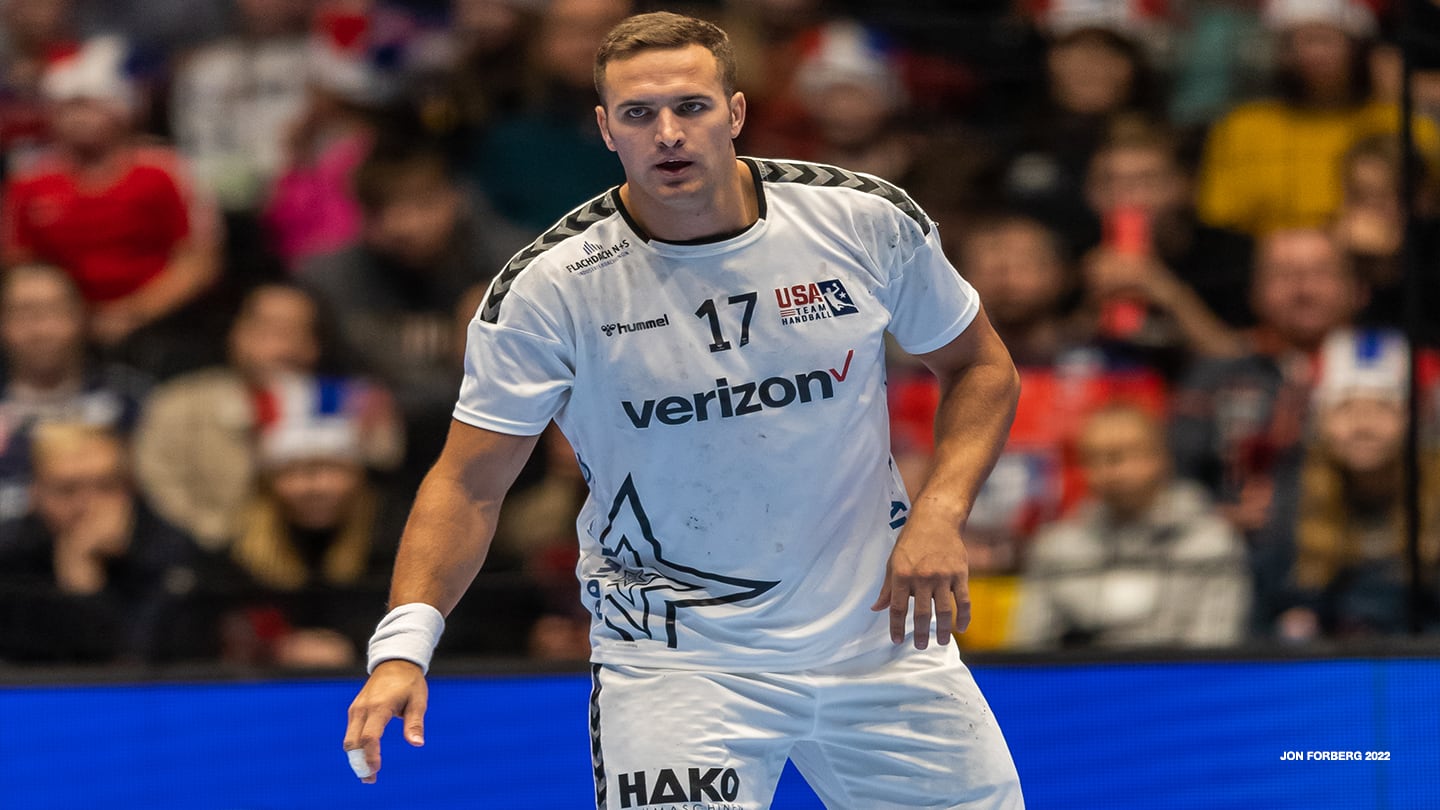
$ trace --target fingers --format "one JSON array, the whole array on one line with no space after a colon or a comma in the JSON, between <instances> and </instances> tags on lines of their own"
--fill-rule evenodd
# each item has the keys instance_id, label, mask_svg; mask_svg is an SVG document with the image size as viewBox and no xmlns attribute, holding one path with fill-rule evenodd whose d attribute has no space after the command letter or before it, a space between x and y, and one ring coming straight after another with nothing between
<instances>
[{"instance_id":1,"label":"fingers","mask_svg":"<svg viewBox=\"0 0 1440 810\"><path fill-rule=\"evenodd\" d=\"M954 630L955 604L951 593L938 594L939 598L935 599L935 611L936 641L942 646L947 645Z\"/></svg>"},{"instance_id":2,"label":"fingers","mask_svg":"<svg viewBox=\"0 0 1440 810\"><path fill-rule=\"evenodd\" d=\"M359 740L364 754L364 761L369 771L369 776L362 776L362 782L369 783L374 783L381 766L381 749L380 742L384 729L391 717L388 713L370 712L362 727Z\"/></svg>"},{"instance_id":3,"label":"fingers","mask_svg":"<svg viewBox=\"0 0 1440 810\"><path fill-rule=\"evenodd\" d=\"M386 710L359 708L352 704L343 747L347 753L352 769L362 782L372 785L381 766L380 739L385 726L393 715Z\"/></svg>"},{"instance_id":4,"label":"fingers","mask_svg":"<svg viewBox=\"0 0 1440 810\"><path fill-rule=\"evenodd\" d=\"M914 645L916 649L922 650L927 648L929 644L931 622L932 618L932 599L929 594L917 593L914 600ZM901 620L903 634L903 614Z\"/></svg>"},{"instance_id":5,"label":"fingers","mask_svg":"<svg viewBox=\"0 0 1440 810\"><path fill-rule=\"evenodd\" d=\"M347 727L343 745L355 773L363 782L374 783L381 766L380 741L386 726L393 717L401 717L407 742L416 747L424 745L424 718L428 701L428 688L420 668L407 661L394 660L381 663L349 708Z\"/></svg>"},{"instance_id":6,"label":"fingers","mask_svg":"<svg viewBox=\"0 0 1440 810\"><path fill-rule=\"evenodd\" d=\"M889 587L891 593L890 604L890 636L893 643L900 644L904 642L906 619L909 607L910 597L909 588L898 587Z\"/></svg>"},{"instance_id":7,"label":"fingers","mask_svg":"<svg viewBox=\"0 0 1440 810\"><path fill-rule=\"evenodd\" d=\"M915 648L923 650L930 645L932 621L934 625L935 639L940 645L948 645L952 635L966 630L970 622L971 612L966 579L961 577L950 586L908 583L897 577L898 582L887 581L882 593L886 601L878 600L871 610L879 610L888 607L890 612L890 635L893 643L903 644L912 601L914 605L913 622Z\"/></svg>"},{"instance_id":8,"label":"fingers","mask_svg":"<svg viewBox=\"0 0 1440 810\"><path fill-rule=\"evenodd\" d=\"M963 577L956 585L949 596L953 599L954 610L953 627L952 633L962 633L967 630L971 620L971 602L968 593L968 577Z\"/></svg>"},{"instance_id":9,"label":"fingers","mask_svg":"<svg viewBox=\"0 0 1440 810\"><path fill-rule=\"evenodd\" d=\"M411 698L406 707L403 718L405 739L413 746L421 748L424 744L424 717L427 707L428 695L425 691Z\"/></svg>"}]
</instances>

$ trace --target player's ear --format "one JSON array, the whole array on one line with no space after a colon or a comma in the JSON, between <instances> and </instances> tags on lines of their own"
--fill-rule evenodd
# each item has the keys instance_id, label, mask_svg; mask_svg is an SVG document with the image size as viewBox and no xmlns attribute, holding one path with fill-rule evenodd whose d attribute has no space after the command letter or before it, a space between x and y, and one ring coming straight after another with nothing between
<instances>
[{"instance_id":1,"label":"player's ear","mask_svg":"<svg viewBox=\"0 0 1440 810\"><path fill-rule=\"evenodd\" d=\"M731 119L731 139L737 138L743 128L747 109L745 96L741 92L737 91L730 96L729 107Z\"/></svg>"},{"instance_id":2,"label":"player's ear","mask_svg":"<svg viewBox=\"0 0 1440 810\"><path fill-rule=\"evenodd\" d=\"M597 105L595 108L596 119L598 128L608 149L613 152L616 150L608 125L608 117L605 109L603 105Z\"/></svg>"}]
</instances>

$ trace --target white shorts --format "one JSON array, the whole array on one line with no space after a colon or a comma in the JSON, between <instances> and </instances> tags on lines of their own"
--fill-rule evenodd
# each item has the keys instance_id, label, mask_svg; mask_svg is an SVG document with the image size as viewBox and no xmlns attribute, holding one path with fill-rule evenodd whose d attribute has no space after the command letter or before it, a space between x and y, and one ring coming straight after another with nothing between
<instances>
[{"instance_id":1,"label":"white shorts","mask_svg":"<svg viewBox=\"0 0 1440 810\"><path fill-rule=\"evenodd\" d=\"M782 674L699 672L596 664L592 676L591 727L598 810L766 810L788 757L830 810L887 810L903 808L966 808L1008 810L1024 808L1017 773L997 722L953 644L917 652L908 644L815 670Z\"/></svg>"}]
</instances>

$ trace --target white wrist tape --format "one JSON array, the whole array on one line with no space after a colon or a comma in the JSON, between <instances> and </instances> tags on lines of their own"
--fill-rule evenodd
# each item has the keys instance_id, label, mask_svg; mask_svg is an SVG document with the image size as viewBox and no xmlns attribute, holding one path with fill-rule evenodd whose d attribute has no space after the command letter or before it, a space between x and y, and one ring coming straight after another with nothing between
<instances>
[{"instance_id":1,"label":"white wrist tape","mask_svg":"<svg viewBox=\"0 0 1440 810\"><path fill-rule=\"evenodd\" d=\"M424 603L408 603L392 609L379 623L369 642L367 672L373 672L377 665L387 660L398 659L413 662L427 673L434 650L444 629L444 618L436 608Z\"/></svg>"}]
</instances>

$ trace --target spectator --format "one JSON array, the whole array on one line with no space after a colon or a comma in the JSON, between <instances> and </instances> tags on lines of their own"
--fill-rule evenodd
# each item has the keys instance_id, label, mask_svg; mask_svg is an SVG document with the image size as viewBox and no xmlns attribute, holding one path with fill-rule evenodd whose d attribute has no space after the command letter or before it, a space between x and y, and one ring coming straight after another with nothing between
<instances>
[{"instance_id":1,"label":"spectator","mask_svg":"<svg viewBox=\"0 0 1440 810\"><path fill-rule=\"evenodd\" d=\"M338 379L285 377L256 394L259 419L259 473L241 533L230 549L230 559L257 591L241 599L249 632L229 621L226 654L229 659L306 667L350 666L373 628L364 617L363 605L382 602L400 527L383 522L379 494L367 483L364 463L367 393L363 383Z\"/></svg>"},{"instance_id":2,"label":"spectator","mask_svg":"<svg viewBox=\"0 0 1440 810\"><path fill-rule=\"evenodd\" d=\"M1191 185L1171 135L1138 119L1118 120L1091 160L1085 188L1089 208L1102 227L1098 243L1091 241L1082 261L1086 290L1100 333L1107 339L1145 351L1174 377L1192 356L1215 357L1239 353L1239 335L1230 327L1247 323L1249 314L1243 304L1253 249L1249 238L1236 232L1210 227L1197 221L1191 203Z\"/></svg>"},{"instance_id":3,"label":"spectator","mask_svg":"<svg viewBox=\"0 0 1440 810\"><path fill-rule=\"evenodd\" d=\"M1165 381L1149 369L1117 363L1079 335L1066 312L1075 283L1056 236L1036 220L1011 216L981 222L960 242L961 271L980 294L994 326L1011 353L1021 377L1021 395L1008 443L971 511L965 537L972 570L978 574L1012 573L1018 569L1036 527L1053 520L1083 495L1083 483L1074 460L1074 443L1087 414L1108 400L1122 398L1141 402L1157 413L1165 407ZM892 453L906 482L923 481L933 446L932 424L939 391L928 375L910 375L896 367L889 383L892 419Z\"/></svg>"},{"instance_id":4,"label":"spectator","mask_svg":"<svg viewBox=\"0 0 1440 810\"><path fill-rule=\"evenodd\" d=\"M201 195L193 194L178 156L169 149L143 144L131 128L139 102L137 89L125 74L126 47L114 38L90 39L76 54L51 66L43 79L55 151L9 181L5 196L4 258L8 265L38 261L57 265L72 275L91 310L90 330L94 339L111 350L128 343L125 353L149 370L161 366L175 350L174 317L217 278L220 236L214 214Z\"/></svg>"},{"instance_id":5,"label":"spectator","mask_svg":"<svg viewBox=\"0 0 1440 810\"><path fill-rule=\"evenodd\" d=\"M255 212L284 166L286 131L302 110L306 92L306 32L311 2L307 0L236 0L238 33L200 46L182 58L175 70L170 102L171 125L178 148L191 163L198 182L228 212Z\"/></svg>"},{"instance_id":6,"label":"spectator","mask_svg":"<svg viewBox=\"0 0 1440 810\"><path fill-rule=\"evenodd\" d=\"M1201 130L1241 101L1259 96L1267 84L1271 73L1272 48L1261 18L1259 4L1253 0L1174 0L1168 4L1186 24L1178 30L1170 69L1173 87L1169 115L1171 122L1187 131Z\"/></svg>"},{"instance_id":7,"label":"spectator","mask_svg":"<svg viewBox=\"0 0 1440 810\"><path fill-rule=\"evenodd\" d=\"M1403 156L1398 136L1382 135L1362 139L1346 153L1341 167L1344 196L1333 226L1336 237L1356 267L1358 276L1372 289L1369 305L1359 318L1364 323L1398 328L1405 320L1406 294L1402 250L1407 224L1401 183ZM1411 248L1416 260L1414 267L1424 278L1421 311L1434 313L1440 302L1435 296L1440 265L1440 221L1437 217L1434 176L1421 160L1416 160L1417 171L1413 179L1416 192L1411 205L1415 220ZM1440 343L1440 330L1436 329L1432 318L1420 337L1428 344Z\"/></svg>"},{"instance_id":8,"label":"spectator","mask_svg":"<svg viewBox=\"0 0 1440 810\"><path fill-rule=\"evenodd\" d=\"M790 103L782 100L791 84L802 50L801 40L804 34L822 24L826 18L823 0L721 0L721 25L729 34L737 56L737 86L743 88L747 98L747 121L762 124L767 118L784 116Z\"/></svg>"},{"instance_id":9,"label":"spectator","mask_svg":"<svg viewBox=\"0 0 1440 810\"><path fill-rule=\"evenodd\" d=\"M1120 403L1099 410L1087 420L1080 439L1080 456L1092 498L1071 517L1041 531L1025 569L1015 621L1015 645L1032 647L1165 645L1195 647L1234 644L1243 638L1250 589L1243 543L1231 527L1217 514L1201 487L1173 477L1161 422L1142 409Z\"/></svg>"},{"instance_id":10,"label":"spectator","mask_svg":"<svg viewBox=\"0 0 1440 810\"><path fill-rule=\"evenodd\" d=\"M795 104L794 114L758 119L749 141L754 153L838 165L892 179L895 183L908 187L907 179L918 160L916 138L901 130L900 118L909 107L900 54L879 32L850 21L831 21L800 38L801 54L788 94Z\"/></svg>"},{"instance_id":11,"label":"spectator","mask_svg":"<svg viewBox=\"0 0 1440 810\"><path fill-rule=\"evenodd\" d=\"M771 45L775 52L768 59L784 65L783 74L750 78L764 86L762 102L751 84L742 83L747 103L746 124L741 140L746 153L838 165L890 179L901 186L943 225L949 219L962 226L976 210L987 210L993 202L993 151L980 134L961 126L956 111L972 97L975 83L969 71L954 62L904 48L877 27L841 18L810 27ZM757 46L731 38L737 48ZM798 5L782 2L773 6Z\"/></svg>"},{"instance_id":12,"label":"spectator","mask_svg":"<svg viewBox=\"0 0 1440 810\"><path fill-rule=\"evenodd\" d=\"M233 0L126 0L122 3L111 0L75 0L79 27L84 31L112 32L138 43L148 51L162 54L219 36L226 32Z\"/></svg>"},{"instance_id":13,"label":"spectator","mask_svg":"<svg viewBox=\"0 0 1440 810\"><path fill-rule=\"evenodd\" d=\"M309 93L303 110L292 126L287 141L288 161L263 210L262 219L271 236L275 251L292 269L311 256L339 249L353 241L361 232L362 214L352 188L353 173L372 148L383 115L403 93L408 49L419 32L412 18L394 9L370 6L374 3L330 0L317 11L306 55Z\"/></svg>"},{"instance_id":14,"label":"spectator","mask_svg":"<svg viewBox=\"0 0 1440 810\"><path fill-rule=\"evenodd\" d=\"M518 113L522 107L528 83L526 54L538 23L540 3L529 0L452 0L450 36L453 62L438 79L422 115L431 131L457 135L463 141L480 138L492 122Z\"/></svg>"},{"instance_id":15,"label":"spectator","mask_svg":"<svg viewBox=\"0 0 1440 810\"><path fill-rule=\"evenodd\" d=\"M1279 97L1240 105L1218 122L1207 139L1198 185L1198 210L1205 223L1260 235L1279 228L1321 227L1330 220L1341 203L1342 189L1335 167L1346 150L1365 135L1397 132L1399 123L1398 108L1390 102L1373 100L1367 55L1376 27L1372 12L1359 0L1269 0L1264 20L1280 39ZM1418 131L1427 159L1440 157L1440 139L1433 125L1420 125Z\"/></svg>"},{"instance_id":16,"label":"spectator","mask_svg":"<svg viewBox=\"0 0 1440 810\"><path fill-rule=\"evenodd\" d=\"M0 521L16 518L28 511L31 476L30 438L37 425L49 422L76 422L114 429L120 435L128 434L137 419L140 406L148 390L148 380L133 370L91 360L86 354L84 305L72 280L62 270L44 265L19 265L0 276L0 351L4 351L0 372Z\"/></svg>"},{"instance_id":17,"label":"spectator","mask_svg":"<svg viewBox=\"0 0 1440 810\"><path fill-rule=\"evenodd\" d=\"M576 199L585 199L623 181L623 174L600 137L592 111L595 105L593 57L607 31L631 12L631 0L553 0L546 7L534 46L532 71L534 87L519 113L495 121L481 140L474 144L467 165L479 189L492 201L500 214L528 231L538 233L566 214Z\"/></svg>"},{"instance_id":18,"label":"spectator","mask_svg":"<svg viewBox=\"0 0 1440 810\"><path fill-rule=\"evenodd\" d=\"M1411 53L1408 76L1415 112L1440 127L1440 42L1418 38ZM1379 43L1372 53L1371 65L1377 98L1399 106L1406 76L1403 49L1396 37ZM1406 11L1411 15L1409 23L1411 30L1425 31L1440 30L1440 5L1423 0L1409 0Z\"/></svg>"},{"instance_id":19,"label":"spectator","mask_svg":"<svg viewBox=\"0 0 1440 810\"><path fill-rule=\"evenodd\" d=\"M107 428L67 423L48 423L37 428L34 438L34 492L32 513L0 526L0 576L6 604L0 607L0 658L17 661L60 662L154 661L188 656L199 631L184 606L196 583L194 548L188 538L156 517L140 499L128 474L125 443Z\"/></svg>"},{"instance_id":20,"label":"spectator","mask_svg":"<svg viewBox=\"0 0 1440 810\"><path fill-rule=\"evenodd\" d=\"M1171 437L1179 474L1206 486L1226 517L1250 542L1256 579L1257 620L1267 628L1274 616L1291 553L1290 534L1268 530L1293 513L1302 444L1312 390L1314 356L1330 332L1348 326L1365 303L1366 292L1337 244L1325 231L1287 230L1273 233L1259 242L1250 298L1259 325L1249 335L1245 354L1235 358L1199 361L1175 395Z\"/></svg>"},{"instance_id":21,"label":"spectator","mask_svg":"<svg viewBox=\"0 0 1440 810\"><path fill-rule=\"evenodd\" d=\"M1018 128L1000 135L1007 154L1003 183L1005 193L1013 204L1062 230L1086 219L1082 189L1088 164L1114 116L1128 114L1154 117L1160 108L1158 83L1141 41L1162 25L1147 5L1111 0L1096 3L1079 0L1063 0L1049 4L1037 23L1047 38L1043 55L1044 87L1019 114Z\"/></svg>"},{"instance_id":22,"label":"spectator","mask_svg":"<svg viewBox=\"0 0 1440 810\"><path fill-rule=\"evenodd\" d=\"M257 471L254 444L257 417L251 393L286 375L314 373L321 359L319 314L316 302L303 290L283 283L259 286L245 298L229 332L229 363L174 378L156 390L145 407L136 438L136 469L140 484L163 517L191 533L208 550L222 549L239 534ZM367 446L367 461L377 467L395 464L401 452L398 428L373 431L374 443ZM384 395L375 395L376 419L393 424Z\"/></svg>"},{"instance_id":23,"label":"spectator","mask_svg":"<svg viewBox=\"0 0 1440 810\"><path fill-rule=\"evenodd\" d=\"M365 212L362 240L340 251L314 258L303 264L298 280L337 316L342 339L356 367L377 375L395 393L406 419L415 468L429 466L445 437L460 378L453 362L454 306L470 289L484 284L526 240L468 199L450 174L445 157L437 150L420 146L379 150L358 169L355 189Z\"/></svg>"},{"instance_id":24,"label":"spectator","mask_svg":"<svg viewBox=\"0 0 1440 810\"><path fill-rule=\"evenodd\" d=\"M40 81L49 63L75 48L71 23L71 0L8 0L0 5L0 177L24 168L49 139Z\"/></svg>"},{"instance_id":25,"label":"spectator","mask_svg":"<svg viewBox=\"0 0 1440 810\"><path fill-rule=\"evenodd\" d=\"M1405 547L1403 442L1406 428L1409 351L1402 336L1392 332L1343 330L1332 335L1322 350L1320 377L1315 391L1316 429L1302 471L1292 580L1298 604L1281 614L1277 632L1288 641L1306 640L1317 636L1350 637L1407 632L1409 614L1407 601L1409 578ZM1426 593L1424 622L1436 622L1435 566L1440 553L1440 471L1432 450L1422 464L1420 556Z\"/></svg>"}]
</instances>

